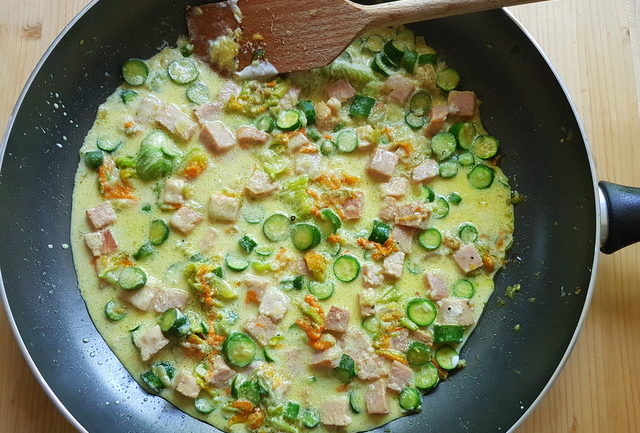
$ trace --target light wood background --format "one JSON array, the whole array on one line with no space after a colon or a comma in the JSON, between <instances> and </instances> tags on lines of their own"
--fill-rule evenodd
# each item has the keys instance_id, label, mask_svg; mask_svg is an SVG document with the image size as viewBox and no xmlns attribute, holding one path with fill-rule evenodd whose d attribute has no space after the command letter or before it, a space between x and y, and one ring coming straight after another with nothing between
<instances>
[{"instance_id":1,"label":"light wood background","mask_svg":"<svg viewBox=\"0 0 640 433\"><path fill-rule=\"evenodd\" d=\"M640 67L640 0L556 0L551 2L516 7L511 10L537 39L556 66L568 87L586 127L594 151L599 178L640 186L640 120L638 106ZM603 256L592 306L584 329L567 366L550 392L519 431L523 433L581 433L604 432L631 433L640 432L640 300L640 246L635 246L611 256ZM36 62L59 31L88 1L84 0L0 0L0 129L4 127L19 92ZM73 433L72 428L49 401L32 376L15 343L5 318L4 311L0 308L0 415L0 432L27 433Z\"/></svg>"}]
</instances>

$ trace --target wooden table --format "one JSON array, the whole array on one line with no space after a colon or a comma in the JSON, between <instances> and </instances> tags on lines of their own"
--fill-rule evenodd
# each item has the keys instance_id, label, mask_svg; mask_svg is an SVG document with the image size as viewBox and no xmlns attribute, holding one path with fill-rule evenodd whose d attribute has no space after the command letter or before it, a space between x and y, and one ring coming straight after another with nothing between
<instances>
[{"instance_id":1,"label":"wooden table","mask_svg":"<svg viewBox=\"0 0 640 433\"><path fill-rule=\"evenodd\" d=\"M640 120L638 106L640 67L640 0L557 0L548 3L516 7L511 10L539 42L557 68L568 87L586 127L594 153L600 178L631 185L640 185ZM612 256L603 256L591 310L574 352L556 384L520 430L524 433L543 432L547 433L640 432L640 364L636 358L640 353L640 246L634 246ZM2 54L0 88L0 122L4 125L24 82L41 55L59 31L88 1L83 0L0 0L0 50ZM49 401L31 374L16 345L5 318L4 312L0 307L0 370L3 374L0 383L0 432L27 433L72 433L73 429Z\"/></svg>"}]
</instances>

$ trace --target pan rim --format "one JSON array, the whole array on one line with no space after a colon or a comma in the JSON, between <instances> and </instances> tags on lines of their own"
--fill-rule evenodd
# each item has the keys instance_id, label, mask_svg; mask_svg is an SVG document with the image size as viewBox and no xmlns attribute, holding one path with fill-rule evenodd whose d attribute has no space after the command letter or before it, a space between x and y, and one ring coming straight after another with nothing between
<instances>
[{"instance_id":1,"label":"pan rim","mask_svg":"<svg viewBox=\"0 0 640 433\"><path fill-rule=\"evenodd\" d=\"M579 319L571 339L562 357L553 373L536 398L520 417L509 429L506 433L514 433L535 410L554 384L567 362L575 346L584 325L592 299L597 275L600 253L600 243L602 216L599 204L599 191L597 182L596 169L590 144L585 129L574 102L571 98L567 87L548 57L537 41L515 16L511 11L501 8L505 16L510 19L529 40L539 53L556 80L569 104L583 140L591 174L594 198L595 232L594 258L591 264L591 275L585 299ZM30 355L18 329L8 300L3 277L0 268L0 295L7 319L21 353L33 375L49 399L63 416L78 432L89 433L59 399L44 378L42 374ZM14 125L16 116L21 107L25 97L39 71L62 39L89 10L101 0L92 0L77 13L50 44L36 65L26 81L17 99L6 125L4 135L0 144L0 172L2 167L9 137Z\"/></svg>"}]
</instances>

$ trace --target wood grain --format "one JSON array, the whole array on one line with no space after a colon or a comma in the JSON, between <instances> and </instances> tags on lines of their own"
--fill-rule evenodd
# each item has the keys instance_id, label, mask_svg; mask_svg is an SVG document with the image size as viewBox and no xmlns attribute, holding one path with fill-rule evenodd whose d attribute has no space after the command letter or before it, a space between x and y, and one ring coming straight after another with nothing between
<instances>
[{"instance_id":1,"label":"wood grain","mask_svg":"<svg viewBox=\"0 0 640 433\"><path fill-rule=\"evenodd\" d=\"M590 138L600 179L640 186L640 148L634 146L640 136L640 119L638 107L639 71L638 15L640 0L614 1L590 0L559 0L553 2L516 7L511 10L538 40L557 68L572 95ZM629 433L640 431L640 366L636 361L640 351L640 246L634 246L611 256L602 257L593 303L583 331L567 366L550 392L519 431L526 433L594 433L606 432ZM0 123L5 124L18 94L30 71L56 34L88 0L0 0L3 14L0 18L0 53L3 58L0 79ZM0 308L0 371L7 372L0 383L0 432L27 433L70 433L74 431L48 400L30 373L14 341L4 315Z\"/></svg>"}]
</instances>

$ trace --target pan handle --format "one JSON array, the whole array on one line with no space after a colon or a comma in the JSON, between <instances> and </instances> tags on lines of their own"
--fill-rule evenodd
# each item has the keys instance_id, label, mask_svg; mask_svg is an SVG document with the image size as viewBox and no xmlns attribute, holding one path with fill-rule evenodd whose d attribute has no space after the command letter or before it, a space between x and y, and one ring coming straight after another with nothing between
<instances>
[{"instance_id":1,"label":"pan handle","mask_svg":"<svg viewBox=\"0 0 640 433\"><path fill-rule=\"evenodd\" d=\"M601 218L601 227L602 231L601 240L601 251L606 254L610 254L629 245L640 241L640 188L630 187L603 181L599 182Z\"/></svg>"}]
</instances>

